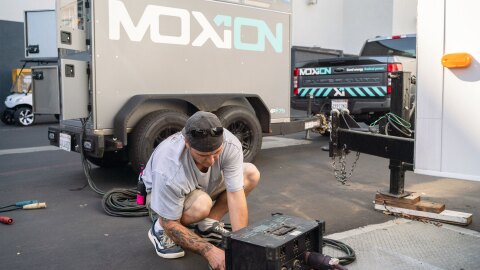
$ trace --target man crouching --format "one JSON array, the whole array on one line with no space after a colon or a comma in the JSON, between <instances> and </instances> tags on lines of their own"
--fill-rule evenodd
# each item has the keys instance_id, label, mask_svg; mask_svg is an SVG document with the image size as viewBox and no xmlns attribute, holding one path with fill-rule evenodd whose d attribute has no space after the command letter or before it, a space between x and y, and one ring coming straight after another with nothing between
<instances>
[{"instance_id":1,"label":"man crouching","mask_svg":"<svg viewBox=\"0 0 480 270\"><path fill-rule=\"evenodd\" d=\"M248 211L246 197L258 184L260 177L258 169L252 163L243 163L243 151L240 141L230 132L222 127L221 123L217 116L211 113L200 111L191 116L187 121L183 130L169 137L156 147L145 168L142 178L151 195L150 208L160 216L147 234L153 244L158 255L164 258L178 258L184 256L184 249L192 250L206 258L212 269L225 269L225 252L211 243L220 243L222 236L230 233L220 221L228 211L233 231L246 227L248 223ZM185 227L195 223L195 233Z\"/></svg>"}]
</instances>

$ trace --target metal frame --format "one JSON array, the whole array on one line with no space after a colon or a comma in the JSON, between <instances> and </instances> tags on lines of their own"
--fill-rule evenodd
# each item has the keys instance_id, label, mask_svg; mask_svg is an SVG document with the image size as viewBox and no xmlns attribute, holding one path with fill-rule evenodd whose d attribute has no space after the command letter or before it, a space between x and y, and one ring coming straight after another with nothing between
<instances>
[{"instance_id":1,"label":"metal frame","mask_svg":"<svg viewBox=\"0 0 480 270\"><path fill-rule=\"evenodd\" d=\"M405 170L413 170L414 148L414 138L409 138L401 137L401 134L392 130L391 135L377 134L371 133L368 129L362 128L349 114L348 110L339 111L334 109L332 112L332 129L330 143L330 157L341 155L343 150L356 151L390 159L390 188L388 192L382 192L387 195L397 197L403 197L411 194L404 190L405 174ZM410 94L409 73L397 72L392 74L391 78L392 82L392 95L391 112L405 119L409 115L408 106L410 99Z\"/></svg>"}]
</instances>

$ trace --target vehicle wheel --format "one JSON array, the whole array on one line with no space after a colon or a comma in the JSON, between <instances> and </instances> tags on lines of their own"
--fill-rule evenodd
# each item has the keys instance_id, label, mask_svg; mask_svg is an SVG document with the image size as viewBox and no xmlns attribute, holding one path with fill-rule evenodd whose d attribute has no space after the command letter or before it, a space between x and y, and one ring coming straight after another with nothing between
<instances>
[{"instance_id":1,"label":"vehicle wheel","mask_svg":"<svg viewBox=\"0 0 480 270\"><path fill-rule=\"evenodd\" d=\"M216 113L221 121L223 126L235 135L239 139L243 149L244 162L252 162L258 152L261 148L262 140L262 133L260 124L254 113L245 108L237 106L227 106L219 109Z\"/></svg>"},{"instance_id":2,"label":"vehicle wheel","mask_svg":"<svg viewBox=\"0 0 480 270\"><path fill-rule=\"evenodd\" d=\"M33 124L34 120L34 114L31 108L27 107L19 107L15 112L14 116L16 124L22 126L29 126Z\"/></svg>"},{"instance_id":3,"label":"vehicle wheel","mask_svg":"<svg viewBox=\"0 0 480 270\"><path fill-rule=\"evenodd\" d=\"M4 110L1 116L1 121L6 125L11 125L15 124L14 112L12 110L8 109Z\"/></svg>"},{"instance_id":4,"label":"vehicle wheel","mask_svg":"<svg viewBox=\"0 0 480 270\"><path fill-rule=\"evenodd\" d=\"M133 170L138 173L141 164L145 165L156 147L165 139L171 135L176 133L182 130L188 118L188 116L183 113L174 111L162 110L160 111L152 112L146 116L137 124L128 140L129 156Z\"/></svg>"},{"instance_id":5,"label":"vehicle wheel","mask_svg":"<svg viewBox=\"0 0 480 270\"><path fill-rule=\"evenodd\" d=\"M116 152L105 152L102 158L94 157L86 155L86 159L93 164L100 167L105 168L112 168L123 167L127 165L128 164L128 160L125 154L126 153L122 151L118 151Z\"/></svg>"},{"instance_id":6,"label":"vehicle wheel","mask_svg":"<svg viewBox=\"0 0 480 270\"><path fill-rule=\"evenodd\" d=\"M57 121L61 120L60 119L60 115L58 114L56 114L54 115Z\"/></svg>"}]
</instances>

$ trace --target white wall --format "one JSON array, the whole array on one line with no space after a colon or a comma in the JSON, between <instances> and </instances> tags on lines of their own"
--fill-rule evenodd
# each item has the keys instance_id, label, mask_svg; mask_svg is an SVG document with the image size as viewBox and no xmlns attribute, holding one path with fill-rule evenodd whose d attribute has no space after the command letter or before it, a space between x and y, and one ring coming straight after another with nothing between
<instances>
[{"instance_id":1,"label":"white wall","mask_svg":"<svg viewBox=\"0 0 480 270\"><path fill-rule=\"evenodd\" d=\"M418 0L394 0L393 13L393 20L392 33L393 35L400 34L411 34L416 33L417 21L417 4Z\"/></svg>"},{"instance_id":2,"label":"white wall","mask_svg":"<svg viewBox=\"0 0 480 270\"><path fill-rule=\"evenodd\" d=\"M293 45L302 46L314 46L332 49L340 49L349 54L358 54L365 40L377 36L387 36L397 34L409 34L416 33L416 16L417 0L318 0L316 5L308 5L309 0L295 0L293 3L293 20L292 41Z\"/></svg>"},{"instance_id":3,"label":"white wall","mask_svg":"<svg viewBox=\"0 0 480 270\"><path fill-rule=\"evenodd\" d=\"M341 48L343 45L343 21L342 17L343 9L343 0L318 0L317 5L308 5L309 0L293 0L293 16L292 41L293 45L298 46L319 47L332 49L337 48Z\"/></svg>"},{"instance_id":4,"label":"white wall","mask_svg":"<svg viewBox=\"0 0 480 270\"><path fill-rule=\"evenodd\" d=\"M38 10L55 9L55 0L0 0L0 20L20 22L24 22L24 10Z\"/></svg>"},{"instance_id":5,"label":"white wall","mask_svg":"<svg viewBox=\"0 0 480 270\"><path fill-rule=\"evenodd\" d=\"M392 1L378 0L344 0L344 11L343 16L344 24L343 49L345 53L359 54L360 50L366 39L378 36L391 35L392 23L393 3Z\"/></svg>"}]
</instances>

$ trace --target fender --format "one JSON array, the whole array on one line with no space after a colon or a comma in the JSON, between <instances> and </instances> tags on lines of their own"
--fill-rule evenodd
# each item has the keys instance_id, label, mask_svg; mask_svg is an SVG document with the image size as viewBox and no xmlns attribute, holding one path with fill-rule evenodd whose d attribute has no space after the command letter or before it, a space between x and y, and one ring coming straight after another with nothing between
<instances>
[{"instance_id":1,"label":"fender","mask_svg":"<svg viewBox=\"0 0 480 270\"><path fill-rule=\"evenodd\" d=\"M127 102L114 117L114 137L122 142L124 146L128 144L128 131L134 128L137 123L145 116L151 112L163 109L168 109L183 112L189 115L198 110L210 111L213 112L224 106L232 105L243 106L251 110L253 109L259 121L264 133L270 132L270 114L265 104L258 95L242 94L202 94L200 95L136 95L130 98Z\"/></svg>"}]
</instances>

